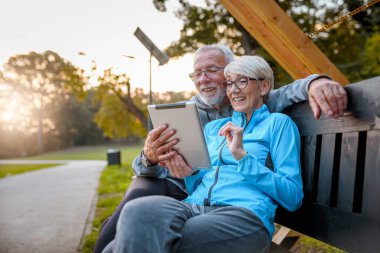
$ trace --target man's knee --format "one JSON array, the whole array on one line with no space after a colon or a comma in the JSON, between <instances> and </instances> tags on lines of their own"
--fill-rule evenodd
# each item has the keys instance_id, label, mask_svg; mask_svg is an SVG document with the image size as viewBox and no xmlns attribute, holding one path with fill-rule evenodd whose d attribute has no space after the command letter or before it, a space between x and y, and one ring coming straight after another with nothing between
<instances>
[{"instance_id":1,"label":"man's knee","mask_svg":"<svg viewBox=\"0 0 380 253\"><path fill-rule=\"evenodd\" d=\"M177 219L181 220L185 220L191 216L192 216L192 211L191 206L186 203L179 201L169 197L163 196L147 196L129 201L124 207L120 216L119 221L121 223L136 224L140 224L142 223L147 224L152 223L150 224L166 223L177 222Z\"/></svg>"},{"instance_id":2,"label":"man's knee","mask_svg":"<svg viewBox=\"0 0 380 253\"><path fill-rule=\"evenodd\" d=\"M145 196L156 195L164 195L166 190L166 186L163 179L150 178L146 177L138 177L133 180L127 191L126 195L131 199L137 198Z\"/></svg>"},{"instance_id":3,"label":"man's knee","mask_svg":"<svg viewBox=\"0 0 380 253\"><path fill-rule=\"evenodd\" d=\"M161 212L163 216L164 215L166 207L171 205L170 203L177 201L168 197L162 196L147 196L128 201L124 206L119 219L123 222L127 219L137 221L142 220L145 224L149 219L156 220L160 215Z\"/></svg>"}]
</instances>

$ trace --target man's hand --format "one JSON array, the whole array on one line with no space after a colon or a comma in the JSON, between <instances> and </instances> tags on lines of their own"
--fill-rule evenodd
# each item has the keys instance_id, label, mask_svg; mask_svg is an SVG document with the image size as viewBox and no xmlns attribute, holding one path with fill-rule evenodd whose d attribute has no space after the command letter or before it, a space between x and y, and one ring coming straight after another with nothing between
<instances>
[{"instance_id":1,"label":"man's hand","mask_svg":"<svg viewBox=\"0 0 380 253\"><path fill-rule=\"evenodd\" d=\"M322 78L314 80L310 84L308 93L309 95L309 102L315 118L318 120L322 112L330 117L337 118L344 115L343 114L347 106L347 96L346 92L340 84L334 81L327 78Z\"/></svg>"},{"instance_id":2,"label":"man's hand","mask_svg":"<svg viewBox=\"0 0 380 253\"><path fill-rule=\"evenodd\" d=\"M153 129L149 132L143 148L144 154L148 159L151 163L158 163L170 158L174 156L175 152L170 150L178 143L178 139L174 139L168 142L168 139L174 135L175 131L172 129L166 132L164 131L168 129L168 125L162 125Z\"/></svg>"},{"instance_id":3,"label":"man's hand","mask_svg":"<svg viewBox=\"0 0 380 253\"><path fill-rule=\"evenodd\" d=\"M176 154L171 158L166 160L165 163L166 166L169 170L172 177L179 178L184 178L192 174L193 172L192 168L187 165L182 156L177 153L178 152L172 151Z\"/></svg>"}]
</instances>

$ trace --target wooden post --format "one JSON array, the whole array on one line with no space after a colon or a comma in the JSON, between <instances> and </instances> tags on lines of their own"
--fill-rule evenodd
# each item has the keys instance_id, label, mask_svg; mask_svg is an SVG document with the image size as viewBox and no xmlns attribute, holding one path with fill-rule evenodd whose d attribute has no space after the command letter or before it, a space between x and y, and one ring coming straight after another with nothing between
<instances>
[{"instance_id":1,"label":"wooden post","mask_svg":"<svg viewBox=\"0 0 380 253\"><path fill-rule=\"evenodd\" d=\"M303 78L313 73L322 74L326 74L342 85L347 85L349 81L336 67L304 33L297 25L281 8L274 0L221 0L221 2L235 19L253 36L290 75L296 79Z\"/></svg>"}]
</instances>

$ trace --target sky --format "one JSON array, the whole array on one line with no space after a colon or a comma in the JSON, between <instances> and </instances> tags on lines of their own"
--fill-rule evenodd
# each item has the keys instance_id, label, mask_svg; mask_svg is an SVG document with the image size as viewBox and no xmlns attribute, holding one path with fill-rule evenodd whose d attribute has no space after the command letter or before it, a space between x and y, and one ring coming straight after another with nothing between
<instances>
[{"instance_id":1,"label":"sky","mask_svg":"<svg viewBox=\"0 0 380 253\"><path fill-rule=\"evenodd\" d=\"M182 26L181 21L176 18L173 11L178 8L177 0L171 0L167 2L168 11L163 13L156 11L152 0L58 0L0 0L0 67L12 56L18 54L26 54L32 51L41 53L47 50L55 51L62 57L70 61L75 65L89 71L94 60L97 64L99 73L112 66L115 73L126 73L131 79L132 88L141 87L147 92L149 88L149 52L133 34L138 26L151 40L156 46L162 50L179 38L179 31ZM187 55L179 59L172 59L166 64L160 67L157 60L153 57L152 62L152 91L156 92L173 91L193 91L195 87L187 75L192 71L192 55ZM190 3L201 5L203 0L194 0ZM78 54L83 51L85 55Z\"/></svg>"}]
</instances>

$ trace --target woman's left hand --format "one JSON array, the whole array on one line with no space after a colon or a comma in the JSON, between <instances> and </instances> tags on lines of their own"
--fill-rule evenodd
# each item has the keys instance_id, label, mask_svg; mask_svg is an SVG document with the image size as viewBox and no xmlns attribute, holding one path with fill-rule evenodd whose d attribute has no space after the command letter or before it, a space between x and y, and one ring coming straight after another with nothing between
<instances>
[{"instance_id":1,"label":"woman's left hand","mask_svg":"<svg viewBox=\"0 0 380 253\"><path fill-rule=\"evenodd\" d=\"M235 158L237 160L239 160L246 155L247 152L244 150L242 138L243 133L244 129L240 127L237 126L231 122L228 122L220 129L219 134L221 136L225 136L226 140L227 140L227 144L232 154Z\"/></svg>"}]
</instances>

